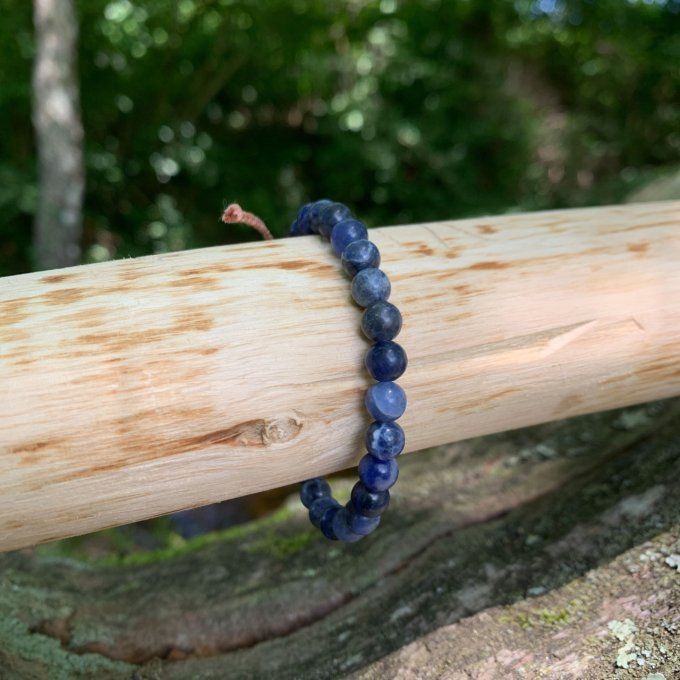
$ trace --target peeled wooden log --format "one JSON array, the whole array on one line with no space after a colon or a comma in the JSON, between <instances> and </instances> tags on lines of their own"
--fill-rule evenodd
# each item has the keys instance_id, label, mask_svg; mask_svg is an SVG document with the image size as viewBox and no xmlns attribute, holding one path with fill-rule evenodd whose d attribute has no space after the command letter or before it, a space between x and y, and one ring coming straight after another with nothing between
<instances>
[{"instance_id":1,"label":"peeled wooden log","mask_svg":"<svg viewBox=\"0 0 680 680\"><path fill-rule=\"evenodd\" d=\"M327 246L312 237L183 252L0 279L0 392L4 395L0 426L0 549L6 550L103 528L270 488L350 466L360 457L362 436L367 420L360 403L370 378L360 370L366 343L359 331L360 310L350 303L348 286ZM604 409L680 394L680 202L661 203L484 218L371 230L383 254L383 267L393 281L393 300L405 314L401 339L411 364L402 381L411 402L403 421L411 451L442 443Z\"/></svg>"}]
</instances>

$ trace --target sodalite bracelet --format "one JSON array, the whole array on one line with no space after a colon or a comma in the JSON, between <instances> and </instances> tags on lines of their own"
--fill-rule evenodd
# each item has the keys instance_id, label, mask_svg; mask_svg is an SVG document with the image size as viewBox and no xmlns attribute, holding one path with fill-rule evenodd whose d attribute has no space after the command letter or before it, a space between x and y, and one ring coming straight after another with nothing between
<instances>
[{"instance_id":1,"label":"sodalite bracelet","mask_svg":"<svg viewBox=\"0 0 680 680\"><path fill-rule=\"evenodd\" d=\"M407 357L402 347L393 340L401 330L402 318L398 309L387 301L391 291L389 279L379 268L380 254L377 247L369 241L367 227L354 217L344 204L321 200L301 207L290 229L291 236L317 233L329 240L333 251L341 260L343 269L352 280L351 293L357 304L365 308L360 326L366 337L374 343L367 353L365 362L367 370L377 382L368 389L365 400L366 409L374 420L367 429L365 440L367 453L359 463L359 481L353 488L350 501L344 507L332 497L330 486L324 478L316 478L305 481L300 490L301 501L309 511L310 520L328 539L354 543L374 531L390 501L390 488L398 478L398 466L395 459L403 450L405 443L404 430L395 422L405 412L406 394L394 381L403 374L407 366Z\"/></svg>"}]
</instances>

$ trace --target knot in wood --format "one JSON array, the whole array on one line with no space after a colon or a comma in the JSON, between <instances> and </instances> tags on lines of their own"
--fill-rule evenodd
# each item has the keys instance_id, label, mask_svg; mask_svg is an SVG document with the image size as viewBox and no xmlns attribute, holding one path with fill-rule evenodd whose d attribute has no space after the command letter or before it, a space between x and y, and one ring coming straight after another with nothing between
<instances>
[{"instance_id":1,"label":"knot in wood","mask_svg":"<svg viewBox=\"0 0 680 680\"><path fill-rule=\"evenodd\" d=\"M266 446L273 444L285 443L295 438L301 430L303 425L296 417L281 417L269 420L267 419L263 420L262 444Z\"/></svg>"}]
</instances>

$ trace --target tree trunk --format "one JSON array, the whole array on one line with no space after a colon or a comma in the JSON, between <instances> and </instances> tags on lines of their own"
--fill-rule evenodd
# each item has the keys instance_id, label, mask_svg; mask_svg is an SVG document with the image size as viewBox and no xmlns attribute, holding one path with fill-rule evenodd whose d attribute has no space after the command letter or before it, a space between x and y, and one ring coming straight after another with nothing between
<instances>
[{"instance_id":1,"label":"tree trunk","mask_svg":"<svg viewBox=\"0 0 680 680\"><path fill-rule=\"evenodd\" d=\"M376 535L355 545L330 544L311 527L295 498L273 517L196 539L170 550L90 563L58 557L47 547L0 555L0 675L4 678L328 678L348 676L367 679L400 678L671 678L680 665L680 400L670 400L462 442L406 457L391 508ZM341 496L350 492L350 477L335 480Z\"/></svg>"},{"instance_id":2,"label":"tree trunk","mask_svg":"<svg viewBox=\"0 0 680 680\"><path fill-rule=\"evenodd\" d=\"M77 264L80 258L80 243L82 228L82 200L84 188L83 135L80 112L77 66L77 24L72 0L34 0L34 18L36 42L36 55L33 79L33 113L38 155L39 199L35 220L34 246L36 268L41 269L53 269Z\"/></svg>"}]
</instances>

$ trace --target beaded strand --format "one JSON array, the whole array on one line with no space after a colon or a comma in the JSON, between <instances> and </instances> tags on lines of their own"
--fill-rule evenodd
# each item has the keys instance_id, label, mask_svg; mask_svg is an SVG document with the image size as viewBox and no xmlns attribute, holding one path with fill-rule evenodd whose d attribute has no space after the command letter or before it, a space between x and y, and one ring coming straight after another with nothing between
<instances>
[{"instance_id":1,"label":"beaded strand","mask_svg":"<svg viewBox=\"0 0 680 680\"><path fill-rule=\"evenodd\" d=\"M369 240L367 227L354 217L347 206L326 199L303 205L290 228L289 236L318 234L329 240L334 254L341 259L343 269L352 280L351 293L356 303L364 308L361 324L362 331L373 344L366 354L365 363L367 370L376 381L367 391L365 401L366 409L374 420L367 429L365 440L367 453L361 460L358 468L360 481L353 488L350 501L344 507L333 497L328 482L320 477L303 482L300 492L301 501L309 511L309 519L328 539L354 543L374 531L390 501L390 489L397 480L398 466L395 459L403 450L405 443L404 430L395 422L406 410L406 397L402 388L394 381L403 374L407 366L406 352L394 339L401 330L402 318L398 308L387 301L391 291L390 279L379 269L380 255L378 248Z\"/></svg>"}]
</instances>

